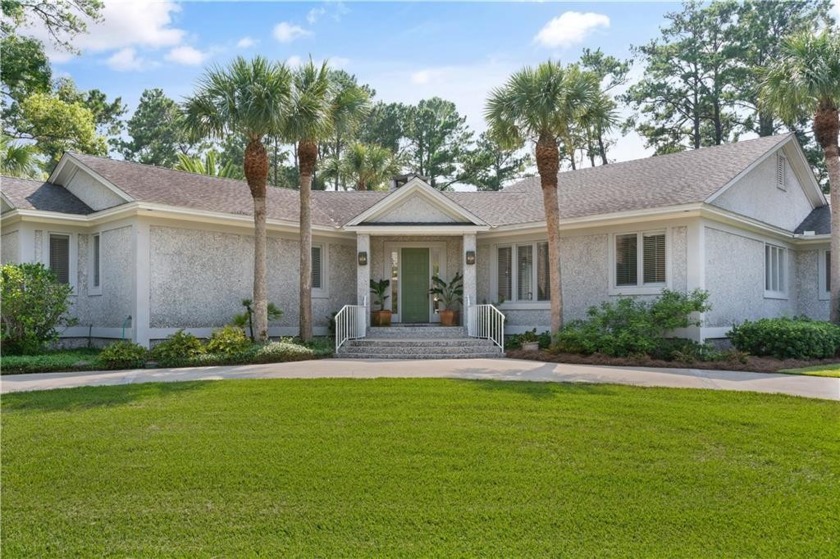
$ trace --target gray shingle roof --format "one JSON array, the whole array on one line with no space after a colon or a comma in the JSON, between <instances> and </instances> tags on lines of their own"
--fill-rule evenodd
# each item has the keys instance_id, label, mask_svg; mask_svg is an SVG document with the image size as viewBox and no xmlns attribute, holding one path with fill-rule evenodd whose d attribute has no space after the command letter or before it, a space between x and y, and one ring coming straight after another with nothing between
<instances>
[{"instance_id":1,"label":"gray shingle roof","mask_svg":"<svg viewBox=\"0 0 840 559\"><path fill-rule=\"evenodd\" d=\"M560 217L566 219L703 202L727 184L756 160L789 139L791 135L780 135L695 150L567 172L560 173L558 185L559 193ZM539 177L531 177L507 188L505 192L530 192L540 195Z\"/></svg>"},{"instance_id":2,"label":"gray shingle roof","mask_svg":"<svg viewBox=\"0 0 840 559\"><path fill-rule=\"evenodd\" d=\"M802 234L806 231L813 231L818 235L831 234L831 211L829 205L824 205L813 210L793 232L797 234Z\"/></svg>"},{"instance_id":3,"label":"gray shingle roof","mask_svg":"<svg viewBox=\"0 0 840 559\"><path fill-rule=\"evenodd\" d=\"M9 177L2 177L2 191L14 207L20 209L46 211L80 215L85 215L93 213L92 209L64 188L47 182Z\"/></svg>"},{"instance_id":4,"label":"gray shingle roof","mask_svg":"<svg viewBox=\"0 0 840 559\"><path fill-rule=\"evenodd\" d=\"M566 219L703 202L761 157L788 140L790 135L769 137L563 173L559 174L559 201L561 218ZM122 190L135 200L198 210L250 216L253 210L249 189L244 181L217 178L86 155L71 155ZM448 192L443 194L492 226L534 223L544 221L544 214L538 177L530 177L500 192ZM383 192L335 192L313 191L313 226L340 227L388 195ZM299 194L296 189L268 188L268 218L293 222L299 222Z\"/></svg>"}]
</instances>

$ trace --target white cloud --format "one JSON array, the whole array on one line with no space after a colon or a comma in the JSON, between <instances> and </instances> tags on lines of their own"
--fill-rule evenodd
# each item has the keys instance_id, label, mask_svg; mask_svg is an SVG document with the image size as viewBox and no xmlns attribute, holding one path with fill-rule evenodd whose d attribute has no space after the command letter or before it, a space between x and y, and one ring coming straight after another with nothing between
<instances>
[{"instance_id":1,"label":"white cloud","mask_svg":"<svg viewBox=\"0 0 840 559\"><path fill-rule=\"evenodd\" d=\"M173 16L182 8L176 3L169 0L140 0L128 2L124 0L105 0L100 23L88 23L88 32L80 34L70 40L73 46L83 52L97 53L132 47L158 48L175 46L181 43L186 34L184 30L173 26ZM54 47L45 28L39 24L28 29L32 35L44 41L48 54L53 61L60 62L70 59L72 55Z\"/></svg>"},{"instance_id":2,"label":"white cloud","mask_svg":"<svg viewBox=\"0 0 840 559\"><path fill-rule=\"evenodd\" d=\"M164 58L168 61L183 65L194 66L200 65L208 56L208 54L201 51L190 46L180 46L170 50Z\"/></svg>"},{"instance_id":3,"label":"white cloud","mask_svg":"<svg viewBox=\"0 0 840 559\"><path fill-rule=\"evenodd\" d=\"M297 55L292 55L286 59L286 65L291 68L295 68L301 66L303 62L302 58Z\"/></svg>"},{"instance_id":4,"label":"white cloud","mask_svg":"<svg viewBox=\"0 0 840 559\"><path fill-rule=\"evenodd\" d=\"M282 43L290 43L297 39L311 34L311 32L302 28L303 27L286 22L281 22L274 27L273 34L275 39Z\"/></svg>"},{"instance_id":5,"label":"white cloud","mask_svg":"<svg viewBox=\"0 0 840 559\"><path fill-rule=\"evenodd\" d=\"M307 14L306 18L308 23L311 25L315 24L318 20L322 16L326 13L326 7L318 7L316 8L312 8Z\"/></svg>"},{"instance_id":6,"label":"white cloud","mask_svg":"<svg viewBox=\"0 0 840 559\"><path fill-rule=\"evenodd\" d=\"M426 85L440 80L445 74L447 70L440 68L442 69L426 69L414 72L411 74L410 79L411 83L418 85Z\"/></svg>"},{"instance_id":7,"label":"white cloud","mask_svg":"<svg viewBox=\"0 0 840 559\"><path fill-rule=\"evenodd\" d=\"M834 0L833 4L832 13L832 14L836 21L836 26L840 28L840 0Z\"/></svg>"},{"instance_id":8,"label":"white cloud","mask_svg":"<svg viewBox=\"0 0 840 559\"><path fill-rule=\"evenodd\" d=\"M594 30L600 27L609 28L611 20L606 15L589 12L584 13L572 11L568 11L549 21L538 33L534 38L535 42L546 48L568 47L580 43Z\"/></svg>"},{"instance_id":9,"label":"white cloud","mask_svg":"<svg viewBox=\"0 0 840 559\"><path fill-rule=\"evenodd\" d=\"M237 48L247 49L255 46L257 42L252 38L247 36L240 39L237 43Z\"/></svg>"},{"instance_id":10,"label":"white cloud","mask_svg":"<svg viewBox=\"0 0 840 559\"><path fill-rule=\"evenodd\" d=\"M106 64L112 69L116 71L138 71L144 69L146 63L142 58L138 57L135 48L128 47L118 51L106 60Z\"/></svg>"}]
</instances>

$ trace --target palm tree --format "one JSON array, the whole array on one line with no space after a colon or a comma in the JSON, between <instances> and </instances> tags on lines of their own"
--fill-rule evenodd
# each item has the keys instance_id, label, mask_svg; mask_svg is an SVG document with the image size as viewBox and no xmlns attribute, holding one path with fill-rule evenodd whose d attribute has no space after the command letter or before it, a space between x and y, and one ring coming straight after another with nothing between
<instances>
[{"instance_id":1,"label":"palm tree","mask_svg":"<svg viewBox=\"0 0 840 559\"><path fill-rule=\"evenodd\" d=\"M549 60L535 68L526 67L512 75L504 86L493 90L486 106L485 115L491 134L498 143L506 148L517 148L529 139L536 142L535 151L543 198L548 234L551 313L551 329L557 332L562 326L562 294L561 287L559 209L557 186L560 161L558 141L563 141L567 152L574 154L573 130L599 93L599 84L596 76L573 65L566 67Z\"/></svg>"},{"instance_id":2,"label":"palm tree","mask_svg":"<svg viewBox=\"0 0 840 559\"><path fill-rule=\"evenodd\" d=\"M230 160L223 165L217 161L217 153L214 151L210 151L205 154L204 159L198 156L192 157L182 153L177 153L178 162L173 169L187 172L221 178L242 179L242 173Z\"/></svg>"},{"instance_id":3,"label":"palm tree","mask_svg":"<svg viewBox=\"0 0 840 559\"><path fill-rule=\"evenodd\" d=\"M298 68L293 75L290 104L283 135L286 140L296 144L300 177L300 291L299 334L302 340L307 341L312 337L311 282L311 252L312 246L311 223L311 187L318 154L318 142L327 136L332 129L331 85L328 66L325 62L318 68L311 60Z\"/></svg>"},{"instance_id":4,"label":"palm tree","mask_svg":"<svg viewBox=\"0 0 840 559\"><path fill-rule=\"evenodd\" d=\"M10 138L5 135L0 135L0 173L6 176L25 178L36 178L42 175L38 160L36 156L37 152L34 145L25 145L13 142Z\"/></svg>"},{"instance_id":5,"label":"palm tree","mask_svg":"<svg viewBox=\"0 0 840 559\"><path fill-rule=\"evenodd\" d=\"M340 163L341 173L355 184L356 190L377 190L398 171L398 166L390 150L374 144L353 143L348 147Z\"/></svg>"},{"instance_id":6,"label":"palm tree","mask_svg":"<svg viewBox=\"0 0 840 559\"><path fill-rule=\"evenodd\" d=\"M840 132L840 117L837 112L840 105L840 33L826 29L820 33L802 32L791 37L784 42L780 58L768 70L760 90L760 98L763 106L771 110L786 122L791 123L802 117L813 115L813 130L815 138L823 150L829 179L831 210L831 258L830 281L831 287L830 316L831 322L840 323L840 237L840 148L837 143Z\"/></svg>"},{"instance_id":7,"label":"palm tree","mask_svg":"<svg viewBox=\"0 0 840 559\"><path fill-rule=\"evenodd\" d=\"M220 139L229 136L240 137L247 143L244 154L244 174L253 198L255 231L254 244L254 323L257 340L264 341L268 337L266 270L266 202L269 162L263 139L282 130L290 99L291 74L285 66L260 57L248 60L238 56L227 68L213 67L200 79L196 92L186 100L184 108L186 128L196 137L214 136Z\"/></svg>"}]
</instances>

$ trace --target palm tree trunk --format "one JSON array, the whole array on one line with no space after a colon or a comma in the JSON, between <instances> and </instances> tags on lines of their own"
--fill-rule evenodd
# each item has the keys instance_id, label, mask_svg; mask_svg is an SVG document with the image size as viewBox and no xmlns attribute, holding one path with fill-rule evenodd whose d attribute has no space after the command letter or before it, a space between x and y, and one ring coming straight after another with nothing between
<instances>
[{"instance_id":1,"label":"palm tree trunk","mask_svg":"<svg viewBox=\"0 0 840 559\"><path fill-rule=\"evenodd\" d=\"M254 202L254 222L255 226L254 247L254 283L253 287L254 335L258 341L265 341L268 336L266 269L266 192L269 164L266 149L259 138L251 138L246 148L244 156L244 171Z\"/></svg>"},{"instance_id":2,"label":"palm tree trunk","mask_svg":"<svg viewBox=\"0 0 840 559\"><path fill-rule=\"evenodd\" d=\"M831 293L830 298L830 321L836 324L840 324L840 150L836 144L825 151L825 160L829 178L831 211L831 235L830 246L831 256L830 263L831 267L830 272Z\"/></svg>"},{"instance_id":3,"label":"palm tree trunk","mask_svg":"<svg viewBox=\"0 0 840 559\"><path fill-rule=\"evenodd\" d=\"M823 149L829 179L831 211L831 238L830 242L831 258L830 281L831 285L830 304L830 321L840 325L840 145L838 145L838 134L840 134L840 114L837 107L831 99L821 99L814 116L813 129L817 141Z\"/></svg>"},{"instance_id":4,"label":"palm tree trunk","mask_svg":"<svg viewBox=\"0 0 840 559\"><path fill-rule=\"evenodd\" d=\"M299 335L304 342L312 339L312 320L311 287L312 280L311 259L312 240L311 225L311 190L313 174L317 157L317 145L310 141L300 141L298 145L298 152L300 167L300 292Z\"/></svg>"},{"instance_id":5,"label":"palm tree trunk","mask_svg":"<svg viewBox=\"0 0 840 559\"><path fill-rule=\"evenodd\" d=\"M536 160L541 184L548 235L550 306L551 329L552 333L559 331L563 324L563 310L561 278L559 213L558 190L559 152L555 138L545 135L541 135L536 146Z\"/></svg>"}]
</instances>

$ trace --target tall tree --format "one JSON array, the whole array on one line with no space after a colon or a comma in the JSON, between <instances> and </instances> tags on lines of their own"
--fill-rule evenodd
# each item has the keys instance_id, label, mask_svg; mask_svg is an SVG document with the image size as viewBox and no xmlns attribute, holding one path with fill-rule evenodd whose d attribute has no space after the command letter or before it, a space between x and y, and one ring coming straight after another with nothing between
<instances>
[{"instance_id":1,"label":"tall tree","mask_svg":"<svg viewBox=\"0 0 840 559\"><path fill-rule=\"evenodd\" d=\"M318 143L328 137L332 129L333 99L329 70L326 62L318 68L311 59L294 72L291 93L291 100L283 134L286 140L296 145L297 155L300 174L300 290L299 335L306 342L312 338L311 284L312 280L311 261L312 240L311 225L311 199L312 181L318 157Z\"/></svg>"},{"instance_id":2,"label":"tall tree","mask_svg":"<svg viewBox=\"0 0 840 559\"><path fill-rule=\"evenodd\" d=\"M75 151L96 155L104 155L108 152L105 138L97 134L94 113L80 103L67 103L54 95L37 93L26 98L20 105L20 117L15 124L16 130L11 135L18 139L34 140L38 150L47 157L47 167L53 167L65 151Z\"/></svg>"},{"instance_id":3,"label":"tall tree","mask_svg":"<svg viewBox=\"0 0 840 559\"><path fill-rule=\"evenodd\" d=\"M400 103L386 103L379 101L374 104L368 114L363 120L358 131L358 140L365 144L375 144L388 148L393 154L400 154L400 143L405 134L406 123L409 110L408 106Z\"/></svg>"},{"instance_id":4,"label":"tall tree","mask_svg":"<svg viewBox=\"0 0 840 559\"><path fill-rule=\"evenodd\" d=\"M179 155L189 155L198 141L190 137L185 127L181 110L175 101L165 95L161 89L144 89L136 110L127 123L128 140L120 143L122 155L128 160L153 165L170 168L177 164ZM235 144L241 156L246 142L237 136L227 136L221 141ZM241 157L233 163L241 167L245 157Z\"/></svg>"},{"instance_id":5,"label":"tall tree","mask_svg":"<svg viewBox=\"0 0 840 559\"><path fill-rule=\"evenodd\" d=\"M628 82L628 75L631 65L630 61L622 61L615 57L604 54L600 49L593 50L586 48L581 53L580 64L583 69L594 73L600 81L602 89L602 95L595 107L590 111L586 128L587 155L589 156L591 165L595 167L595 158L600 157L603 165L608 164L607 151L614 142L609 140L606 136L618 123L617 105L614 90Z\"/></svg>"},{"instance_id":6,"label":"tall tree","mask_svg":"<svg viewBox=\"0 0 840 559\"><path fill-rule=\"evenodd\" d=\"M409 144L408 153L408 164L413 172L428 178L431 186L444 191L458 179L459 166L465 152L465 146L469 145L472 139L472 133L465 123L466 117L459 114L454 103L437 97L419 101L418 105L409 108L406 121L405 136Z\"/></svg>"},{"instance_id":7,"label":"tall tree","mask_svg":"<svg viewBox=\"0 0 840 559\"><path fill-rule=\"evenodd\" d=\"M830 278L831 288L830 317L832 322L840 323L840 144L840 116L837 111L840 106L840 32L828 29L818 34L807 31L796 34L784 42L780 57L770 68L760 90L763 105L789 123L805 115L813 114L813 130L816 141L822 147L829 178L831 210L831 257Z\"/></svg>"},{"instance_id":8,"label":"tall tree","mask_svg":"<svg viewBox=\"0 0 840 559\"><path fill-rule=\"evenodd\" d=\"M347 144L353 139L361 123L370 110L370 99L372 91L368 86L360 86L357 82L356 77L341 70L330 70L330 79L333 91L332 95L334 108L333 115L333 124L330 136L323 144L326 152L324 156L340 160ZM336 191L341 186L345 186L341 173L336 173L333 178L333 185Z\"/></svg>"},{"instance_id":9,"label":"tall tree","mask_svg":"<svg viewBox=\"0 0 840 559\"><path fill-rule=\"evenodd\" d=\"M124 126L122 119L128 108L123 104L120 96L109 102L106 94L98 89L83 91L79 90L72 79L68 77L61 77L54 85L55 95L61 100L68 103L76 103L86 107L92 112L98 133L106 137L114 137L120 134Z\"/></svg>"},{"instance_id":10,"label":"tall tree","mask_svg":"<svg viewBox=\"0 0 840 559\"><path fill-rule=\"evenodd\" d=\"M686 0L681 11L666 14L669 25L661 29L661 37L632 50L644 59L646 65L644 78L632 86L623 97L643 118L631 119L631 123L645 139L648 147L654 147L658 153L678 151L687 147L698 148L705 145L717 145L729 140L735 121L730 85L736 72L740 46L735 39L735 17L738 5L732 0L720 1L706 6L698 0Z\"/></svg>"},{"instance_id":11,"label":"tall tree","mask_svg":"<svg viewBox=\"0 0 840 559\"><path fill-rule=\"evenodd\" d=\"M769 66L780 58L783 40L787 36L822 25L829 25L833 23L830 16L831 0L797 0L777 1L747 0L740 4L737 13L738 21L735 29L736 37L740 44L740 70L736 76L734 96L745 117L742 124L745 131L756 133L760 136L768 136L778 133L783 123L773 115L769 108L759 103L759 91L762 80Z\"/></svg>"},{"instance_id":12,"label":"tall tree","mask_svg":"<svg viewBox=\"0 0 840 559\"><path fill-rule=\"evenodd\" d=\"M218 152L211 150L204 154L204 157L193 157L180 153L178 154L178 162L173 168L177 170L220 178L243 179L241 166L236 166L232 161L228 161L223 164L218 158Z\"/></svg>"},{"instance_id":13,"label":"tall tree","mask_svg":"<svg viewBox=\"0 0 840 559\"><path fill-rule=\"evenodd\" d=\"M597 76L574 65L566 67L549 60L535 68L527 67L513 74L505 85L492 91L485 110L485 115L491 134L500 144L509 148L520 147L527 140L536 141L536 161L540 179L548 234L551 313L551 327L556 333L563 325L560 255L559 207L557 186L560 161L558 141L564 140L567 144L572 129L600 92Z\"/></svg>"},{"instance_id":14,"label":"tall tree","mask_svg":"<svg viewBox=\"0 0 840 559\"><path fill-rule=\"evenodd\" d=\"M42 174L38 162L34 145L26 145L15 142L4 134L0 136L0 173L5 176L28 178L38 178Z\"/></svg>"},{"instance_id":15,"label":"tall tree","mask_svg":"<svg viewBox=\"0 0 840 559\"><path fill-rule=\"evenodd\" d=\"M474 149L465 154L462 173L458 181L476 186L479 191L497 191L502 189L505 184L518 177L531 162L530 154L526 153L520 148L506 149L485 132L479 136Z\"/></svg>"},{"instance_id":16,"label":"tall tree","mask_svg":"<svg viewBox=\"0 0 840 559\"><path fill-rule=\"evenodd\" d=\"M196 137L214 136L222 139L229 135L246 139L243 169L254 203L254 325L257 339L264 342L268 336L266 269L266 201L269 164L268 157L263 141L266 136L277 134L282 129L290 101L291 74L283 64L273 63L260 56L249 60L238 57L226 67L213 67L200 79L195 93L185 101L184 125Z\"/></svg>"}]
</instances>

